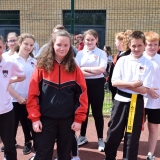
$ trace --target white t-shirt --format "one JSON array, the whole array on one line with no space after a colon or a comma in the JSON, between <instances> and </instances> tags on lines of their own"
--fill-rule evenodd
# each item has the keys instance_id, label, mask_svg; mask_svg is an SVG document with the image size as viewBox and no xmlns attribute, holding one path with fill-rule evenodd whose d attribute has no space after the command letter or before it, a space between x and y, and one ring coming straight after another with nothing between
<instances>
[{"instance_id":1,"label":"white t-shirt","mask_svg":"<svg viewBox=\"0 0 160 160\"><path fill-rule=\"evenodd\" d=\"M25 73L20 69L16 63L10 61L3 57L2 56L2 61L0 63L0 114L3 114L8 112L12 110L13 108L11 97L8 91L8 87L11 77L16 76L21 77L25 75Z\"/></svg>"},{"instance_id":2,"label":"white t-shirt","mask_svg":"<svg viewBox=\"0 0 160 160\"><path fill-rule=\"evenodd\" d=\"M149 88L151 87L151 83L153 67L151 62L146 58L142 55L140 58L136 59L135 60L131 54L130 55L121 57L117 62L114 69L112 77L112 82L118 80L127 81L125 82L130 82L134 81L139 80L143 82L143 86ZM124 102L129 102L130 100L130 98L127 98L117 94L116 93L115 98L116 100ZM125 88L120 88L118 87L119 90L132 94L140 94Z\"/></svg>"},{"instance_id":3,"label":"white t-shirt","mask_svg":"<svg viewBox=\"0 0 160 160\"><path fill-rule=\"evenodd\" d=\"M102 50L96 47L95 48L95 49L91 51L87 50L87 49L85 46L84 49L78 52L75 59L78 66L81 67L96 67L101 66L105 68L107 67L107 60L108 62L107 58L106 53ZM87 77L84 78L88 79L93 79L105 77L104 76L102 72L101 74L93 76Z\"/></svg>"},{"instance_id":4,"label":"white t-shirt","mask_svg":"<svg viewBox=\"0 0 160 160\"><path fill-rule=\"evenodd\" d=\"M160 95L160 55L157 54L156 53L154 57L151 57L146 54L146 52L144 52L144 56L152 62L153 68L154 68L152 72L152 76L151 87L156 88L157 88L159 89L155 91ZM160 109L160 98L156 99L151 98L149 94L147 94L144 96L145 108L156 109Z\"/></svg>"},{"instance_id":5,"label":"white t-shirt","mask_svg":"<svg viewBox=\"0 0 160 160\"><path fill-rule=\"evenodd\" d=\"M17 93L26 99L27 99L28 95L29 85L31 77L37 63L36 59L31 57L30 55L29 57L26 62L22 57L21 57L17 54L16 54L11 57L11 61L15 62L24 72L26 76L26 79L23 81L15 83L12 84L12 86ZM17 102L17 100L16 99L12 97L12 102Z\"/></svg>"}]
</instances>

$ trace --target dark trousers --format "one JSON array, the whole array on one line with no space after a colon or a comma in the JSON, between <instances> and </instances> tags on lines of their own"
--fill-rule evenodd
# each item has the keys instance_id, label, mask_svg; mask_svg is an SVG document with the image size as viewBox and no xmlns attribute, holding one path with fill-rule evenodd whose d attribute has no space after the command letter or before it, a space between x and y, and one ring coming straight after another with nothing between
<instances>
[{"instance_id":1,"label":"dark trousers","mask_svg":"<svg viewBox=\"0 0 160 160\"><path fill-rule=\"evenodd\" d=\"M113 108L111 113L111 117L110 121L108 125L109 128L108 129L106 142L105 147L106 160L115 160L115 159L117 152L119 146L124 135L123 159L128 160L136 160L137 158L138 153L139 141L140 136L142 127L143 111L144 106L143 97L140 95L138 95L136 105L135 115L134 120L133 129L132 133L127 133L125 130L126 126L127 126L130 103L131 102L120 102L116 100L114 100Z\"/></svg>"},{"instance_id":2,"label":"dark trousers","mask_svg":"<svg viewBox=\"0 0 160 160\"><path fill-rule=\"evenodd\" d=\"M73 122L73 117L66 118L62 119L53 119L45 117L41 117L42 127L42 132L36 134L36 143L37 151L34 160L52 160L53 150L55 139L57 139L57 148L58 160L70 160L71 158L71 153L73 141L74 131L70 129Z\"/></svg>"},{"instance_id":3,"label":"dark trousers","mask_svg":"<svg viewBox=\"0 0 160 160\"><path fill-rule=\"evenodd\" d=\"M91 104L93 119L94 117L96 129L97 133L97 137L99 138L103 138L104 118L103 120L103 109L104 91L104 78L101 78L97 79L86 79L87 90L88 98L88 103L90 107ZM87 125L88 123L89 107L88 108L87 117L85 121L85 122L82 123L81 131L80 135L83 136L87 135L86 134Z\"/></svg>"},{"instance_id":4,"label":"dark trousers","mask_svg":"<svg viewBox=\"0 0 160 160\"><path fill-rule=\"evenodd\" d=\"M15 113L15 126L14 130L15 142L16 144L16 136L19 123L19 122L21 123L24 135L25 143L28 142L33 139L34 141L34 136L35 134L32 128L32 123L30 119L29 121L28 117L27 119L28 113L26 109L26 105L22 104L24 105L17 103L19 102L13 102L14 109Z\"/></svg>"},{"instance_id":5,"label":"dark trousers","mask_svg":"<svg viewBox=\"0 0 160 160\"><path fill-rule=\"evenodd\" d=\"M7 160L17 160L17 155L14 139L14 125L15 125L14 121L14 117L15 115L13 110L9 112L4 114L0 114L0 136L4 145L4 153Z\"/></svg>"},{"instance_id":6,"label":"dark trousers","mask_svg":"<svg viewBox=\"0 0 160 160\"><path fill-rule=\"evenodd\" d=\"M72 151L72 156L78 156L79 155L78 150L78 146L76 134L73 136L73 140Z\"/></svg>"}]
</instances>

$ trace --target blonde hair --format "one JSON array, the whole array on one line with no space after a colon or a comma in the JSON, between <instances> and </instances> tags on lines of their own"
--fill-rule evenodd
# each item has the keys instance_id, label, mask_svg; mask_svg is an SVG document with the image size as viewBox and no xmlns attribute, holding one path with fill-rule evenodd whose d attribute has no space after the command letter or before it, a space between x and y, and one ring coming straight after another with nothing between
<instances>
[{"instance_id":1,"label":"blonde hair","mask_svg":"<svg viewBox=\"0 0 160 160\"><path fill-rule=\"evenodd\" d=\"M126 51L129 50L129 45L128 47L129 41L129 37L132 33L132 31L130 30L126 30L124 33L122 44L121 48L122 46L122 51Z\"/></svg>"},{"instance_id":2,"label":"blonde hair","mask_svg":"<svg viewBox=\"0 0 160 160\"><path fill-rule=\"evenodd\" d=\"M35 39L33 35L29 33L22 33L18 38L18 42L21 43L27 38L31 38L35 43ZM15 49L15 50L18 54L19 51L19 47L20 49L19 44ZM28 54L32 57L34 57L33 53L32 52L32 51Z\"/></svg>"},{"instance_id":3,"label":"blonde hair","mask_svg":"<svg viewBox=\"0 0 160 160\"><path fill-rule=\"evenodd\" d=\"M120 41L122 41L124 37L124 32L119 32L115 34L115 38Z\"/></svg>"},{"instance_id":4,"label":"blonde hair","mask_svg":"<svg viewBox=\"0 0 160 160\"><path fill-rule=\"evenodd\" d=\"M147 32L144 33L144 34L146 38L147 41L159 41L160 38L158 33L151 31Z\"/></svg>"}]
</instances>

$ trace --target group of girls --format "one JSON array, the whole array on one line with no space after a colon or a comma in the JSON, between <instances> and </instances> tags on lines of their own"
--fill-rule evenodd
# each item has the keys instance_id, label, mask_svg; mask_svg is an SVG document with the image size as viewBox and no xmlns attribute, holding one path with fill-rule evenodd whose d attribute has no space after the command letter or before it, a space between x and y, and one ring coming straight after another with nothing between
<instances>
[{"instance_id":1,"label":"group of girls","mask_svg":"<svg viewBox=\"0 0 160 160\"><path fill-rule=\"evenodd\" d=\"M15 115L14 120L14 148L17 144L16 139L16 135L19 122L21 123L24 134L24 143L23 154L27 154L31 152L32 145L31 140L33 140L36 155L31 158L35 160L45 159L50 160L52 159L54 143L57 141L57 150L58 160L68 160L72 157L70 155L74 142L73 138L74 136L74 132L81 130L81 134L78 140L78 144L81 137L85 137L88 119L89 107L91 105L97 131L98 143L98 149L103 152L104 148L103 133L103 127L104 123L102 110L103 106L104 92L104 82L105 82L103 74L105 71L107 64L107 58L106 53L97 47L98 35L96 31L92 29L85 32L83 37L84 39L84 49L77 54L76 58L74 58L73 53L70 34L64 30L59 31L54 34L37 60L34 58L32 53L35 40L32 34L24 33L17 37L16 33L8 33L7 40L8 51L4 53L2 57L17 64L21 70L23 70L27 78L21 82L17 82L8 86L8 90L11 96L13 106L13 110ZM4 153L7 160L11 159L7 156L6 147L6 143L1 149ZM80 159L76 154L74 160Z\"/></svg>"}]
</instances>

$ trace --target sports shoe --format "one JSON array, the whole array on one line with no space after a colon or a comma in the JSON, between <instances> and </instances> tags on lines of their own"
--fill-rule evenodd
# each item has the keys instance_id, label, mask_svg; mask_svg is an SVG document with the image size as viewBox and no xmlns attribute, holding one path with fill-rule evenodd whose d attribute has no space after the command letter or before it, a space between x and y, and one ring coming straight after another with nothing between
<instances>
[{"instance_id":1,"label":"sports shoe","mask_svg":"<svg viewBox=\"0 0 160 160\"><path fill-rule=\"evenodd\" d=\"M155 156L152 155L151 152L149 152L146 158L146 160L155 160Z\"/></svg>"},{"instance_id":2,"label":"sports shoe","mask_svg":"<svg viewBox=\"0 0 160 160\"><path fill-rule=\"evenodd\" d=\"M29 142L26 142L23 149L23 154L26 155L30 153L31 153L32 144L30 140Z\"/></svg>"},{"instance_id":3,"label":"sports shoe","mask_svg":"<svg viewBox=\"0 0 160 160\"><path fill-rule=\"evenodd\" d=\"M84 136L82 136L80 135L77 140L78 146L82 145L88 142L87 138Z\"/></svg>"},{"instance_id":4,"label":"sports shoe","mask_svg":"<svg viewBox=\"0 0 160 160\"><path fill-rule=\"evenodd\" d=\"M80 160L80 157L78 156L74 157L70 160Z\"/></svg>"},{"instance_id":5,"label":"sports shoe","mask_svg":"<svg viewBox=\"0 0 160 160\"><path fill-rule=\"evenodd\" d=\"M4 146L2 146L0 150L2 151L0 152L4 152ZM17 147L18 145L16 142L15 146Z\"/></svg>"},{"instance_id":6,"label":"sports shoe","mask_svg":"<svg viewBox=\"0 0 160 160\"><path fill-rule=\"evenodd\" d=\"M98 149L100 152L104 152L105 145L103 140L104 139L100 138L98 140Z\"/></svg>"}]
</instances>

